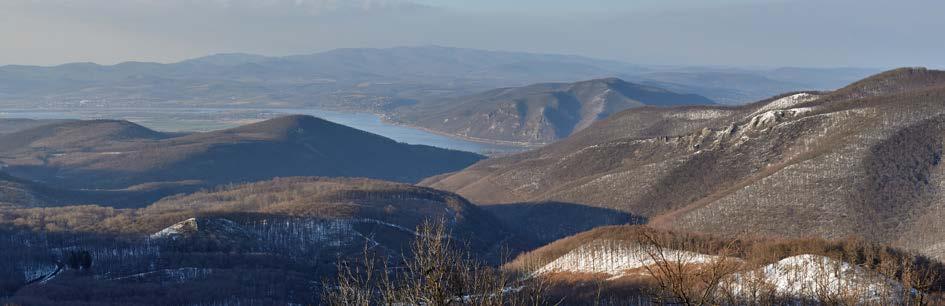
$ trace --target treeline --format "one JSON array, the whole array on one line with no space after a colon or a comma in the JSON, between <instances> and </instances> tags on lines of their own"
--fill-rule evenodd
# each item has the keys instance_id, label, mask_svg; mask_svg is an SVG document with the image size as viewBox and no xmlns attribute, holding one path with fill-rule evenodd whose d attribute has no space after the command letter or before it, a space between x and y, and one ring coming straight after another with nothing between
<instances>
[{"instance_id":1,"label":"treeline","mask_svg":"<svg viewBox=\"0 0 945 306\"><path fill-rule=\"evenodd\" d=\"M367 248L360 259L339 262L338 274L334 281L326 281L331 285L324 287L321 301L326 305L349 305L356 306L385 305L429 305L433 306L460 305L550 305L543 292L544 284L538 279L529 278L525 275L504 271L488 265L474 257L461 246L462 241L451 239L444 220L424 222L416 228L417 235L411 244L403 261L392 265Z\"/></svg>"},{"instance_id":2,"label":"treeline","mask_svg":"<svg viewBox=\"0 0 945 306\"><path fill-rule=\"evenodd\" d=\"M450 221L424 222L414 229L400 250L389 249L368 240L346 241L347 249L340 254L329 249L338 240L317 238L335 231L353 232L346 227L299 224L296 228L283 228L291 218L262 220L248 216L231 221L259 240L271 240L270 245L283 245L282 249L268 249L265 242L242 247L232 245L207 225L203 225L210 235L157 240L146 236L120 236L96 234L41 232L5 227L0 232L0 274L3 302L27 304L129 304L260 305L289 303L339 305L590 305L678 304L682 305L777 304L887 305L892 304L934 305L943 302L945 268L941 263L897 249L860 240L786 239L743 237L734 239L699 234L656 230L643 226L616 226L599 228L567 238L521 256L501 267L489 264L467 247L469 242L451 234ZM564 255L584 249L633 257L648 263L624 276L536 272ZM794 275L814 275L813 279L799 278L797 296L778 291L764 273L791 257L814 259L798 262L807 265ZM298 252L296 248L309 244L312 252ZM290 239L296 235L305 239Z\"/></svg>"}]
</instances>

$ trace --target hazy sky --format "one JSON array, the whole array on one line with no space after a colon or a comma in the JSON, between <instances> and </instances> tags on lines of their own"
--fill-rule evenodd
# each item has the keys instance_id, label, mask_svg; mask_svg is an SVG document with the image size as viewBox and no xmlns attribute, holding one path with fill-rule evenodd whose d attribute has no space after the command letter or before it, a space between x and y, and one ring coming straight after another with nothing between
<instances>
[{"instance_id":1,"label":"hazy sky","mask_svg":"<svg viewBox=\"0 0 945 306\"><path fill-rule=\"evenodd\" d=\"M86 60L106 64L132 60L168 62L220 52L243 52L274 55L311 53L344 47L382 47L420 45L436 45L501 50L575 54L645 64L772 66L854 66L871 67L918 66L945 67L945 0L244 0L0 0L0 64L30 64L49 65Z\"/></svg>"}]
</instances>

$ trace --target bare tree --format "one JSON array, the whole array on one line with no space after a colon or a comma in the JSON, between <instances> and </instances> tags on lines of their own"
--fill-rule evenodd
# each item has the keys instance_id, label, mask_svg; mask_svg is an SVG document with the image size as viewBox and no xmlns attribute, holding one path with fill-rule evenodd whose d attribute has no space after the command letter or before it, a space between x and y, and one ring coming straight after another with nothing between
<instances>
[{"instance_id":1,"label":"bare tree","mask_svg":"<svg viewBox=\"0 0 945 306\"><path fill-rule=\"evenodd\" d=\"M650 229L640 231L638 242L644 255L642 260L647 261L643 266L655 282L655 291L652 295L654 302L665 304L698 305L707 305L716 304L721 295L719 290L725 278L737 271L739 267L739 262L731 256L734 249L731 245L722 247L715 256L710 256L681 250L706 249L710 247L694 245L701 243L691 239L680 239L667 235L662 235Z\"/></svg>"},{"instance_id":2,"label":"bare tree","mask_svg":"<svg viewBox=\"0 0 945 306\"><path fill-rule=\"evenodd\" d=\"M434 306L457 305L479 305L488 306L511 305L545 305L540 280L519 277L484 264L469 257L469 253L454 245L454 240L449 236L445 221L423 223L417 227L416 237L411 245L409 254L405 254L403 264L393 268L386 263L379 267L373 255L366 251L359 266L346 263L339 264L339 274L335 285L327 288L323 295L325 303L331 305L429 305Z\"/></svg>"}]
</instances>

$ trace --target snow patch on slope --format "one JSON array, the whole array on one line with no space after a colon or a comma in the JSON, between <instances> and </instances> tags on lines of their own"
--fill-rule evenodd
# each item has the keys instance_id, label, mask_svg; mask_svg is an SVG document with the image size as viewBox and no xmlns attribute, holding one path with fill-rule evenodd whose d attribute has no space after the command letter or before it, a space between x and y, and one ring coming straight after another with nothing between
<instances>
[{"instance_id":1,"label":"snow patch on slope","mask_svg":"<svg viewBox=\"0 0 945 306\"><path fill-rule=\"evenodd\" d=\"M639 246L604 241L584 245L560 257L536 271L536 274L543 274L567 272L578 273L601 273L609 275L613 278L618 278L626 275L626 271L645 267L656 263L646 250ZM700 264L712 262L721 258L715 256L679 250L664 249L661 256L668 261L681 262L687 264Z\"/></svg>"},{"instance_id":2,"label":"snow patch on slope","mask_svg":"<svg viewBox=\"0 0 945 306\"><path fill-rule=\"evenodd\" d=\"M749 295L760 290L772 292L779 296L793 298L803 298L819 300L826 296L859 298L861 302L876 302L887 296L899 301L903 287L894 281L877 273L869 271L849 263L823 256L806 254L786 258L776 263L770 264L753 271L735 274L730 288L731 292L737 295Z\"/></svg>"},{"instance_id":3,"label":"snow patch on slope","mask_svg":"<svg viewBox=\"0 0 945 306\"><path fill-rule=\"evenodd\" d=\"M814 109L810 107L800 107L802 108L785 109L771 110L759 113L751 118L748 124L748 127L758 129L768 128L782 121L786 120L786 118L793 118L807 114L813 111Z\"/></svg>"},{"instance_id":4,"label":"snow patch on slope","mask_svg":"<svg viewBox=\"0 0 945 306\"><path fill-rule=\"evenodd\" d=\"M197 222L195 218L189 218L189 219L182 221L165 228L158 232L151 235L151 239L158 239L162 238L175 237L186 233L190 233L194 232L198 229Z\"/></svg>"},{"instance_id":5,"label":"snow patch on slope","mask_svg":"<svg viewBox=\"0 0 945 306\"><path fill-rule=\"evenodd\" d=\"M941 261L945 261L945 242L941 242L928 247L922 252L937 260Z\"/></svg>"},{"instance_id":6,"label":"snow patch on slope","mask_svg":"<svg viewBox=\"0 0 945 306\"><path fill-rule=\"evenodd\" d=\"M160 239L164 238L177 239L189 235L193 235L202 232L211 232L219 234L226 234L236 237L250 235L240 225L233 221L222 218L191 218L172 225L158 232L151 235L151 239Z\"/></svg>"},{"instance_id":7,"label":"snow patch on slope","mask_svg":"<svg viewBox=\"0 0 945 306\"><path fill-rule=\"evenodd\" d=\"M191 268L164 269L155 271L140 273L132 275L114 278L110 280L117 281L166 281L180 283L184 283L188 281L200 279L206 279L214 270L207 268Z\"/></svg>"},{"instance_id":8,"label":"snow patch on slope","mask_svg":"<svg viewBox=\"0 0 945 306\"><path fill-rule=\"evenodd\" d=\"M30 281L35 280L52 275L60 268L58 266L52 263L40 262L25 262L18 265L23 274L25 280Z\"/></svg>"},{"instance_id":9,"label":"snow patch on slope","mask_svg":"<svg viewBox=\"0 0 945 306\"><path fill-rule=\"evenodd\" d=\"M686 110L686 111L669 114L667 117L671 118L693 120L703 120L714 119L724 117L732 113L727 110L707 109L702 110Z\"/></svg>"},{"instance_id":10,"label":"snow patch on slope","mask_svg":"<svg viewBox=\"0 0 945 306\"><path fill-rule=\"evenodd\" d=\"M219 218L190 218L167 227L151 235L151 239L169 239L174 240L195 235L202 232L212 235L227 237L235 241L255 240L260 248L290 249L297 251L304 251L312 247L340 247L354 244L356 239L360 237L374 244L380 244L371 238L374 233L361 233L353 227L358 224L371 224L380 226L389 230L397 231L412 235L418 235L415 231L404 226L370 218L344 219L324 219L294 218L262 219L239 223L230 220ZM447 210L448 216L451 211Z\"/></svg>"},{"instance_id":11,"label":"snow patch on slope","mask_svg":"<svg viewBox=\"0 0 945 306\"><path fill-rule=\"evenodd\" d=\"M792 108L800 104L813 101L819 99L820 96L807 93L800 93L781 98L773 101L755 111L752 116L769 111L774 110L780 110Z\"/></svg>"}]
</instances>

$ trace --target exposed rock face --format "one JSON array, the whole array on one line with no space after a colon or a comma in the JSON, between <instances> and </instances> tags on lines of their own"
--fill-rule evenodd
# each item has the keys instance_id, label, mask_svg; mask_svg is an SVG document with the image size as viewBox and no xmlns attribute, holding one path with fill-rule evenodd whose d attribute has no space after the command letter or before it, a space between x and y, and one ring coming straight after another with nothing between
<instances>
[{"instance_id":1,"label":"exposed rock face","mask_svg":"<svg viewBox=\"0 0 945 306\"><path fill-rule=\"evenodd\" d=\"M232 221L221 218L191 218L170 226L158 232L151 235L151 239L159 239L163 238L176 239L183 237L190 237L198 235L229 236L251 236L242 229L239 225Z\"/></svg>"}]
</instances>

